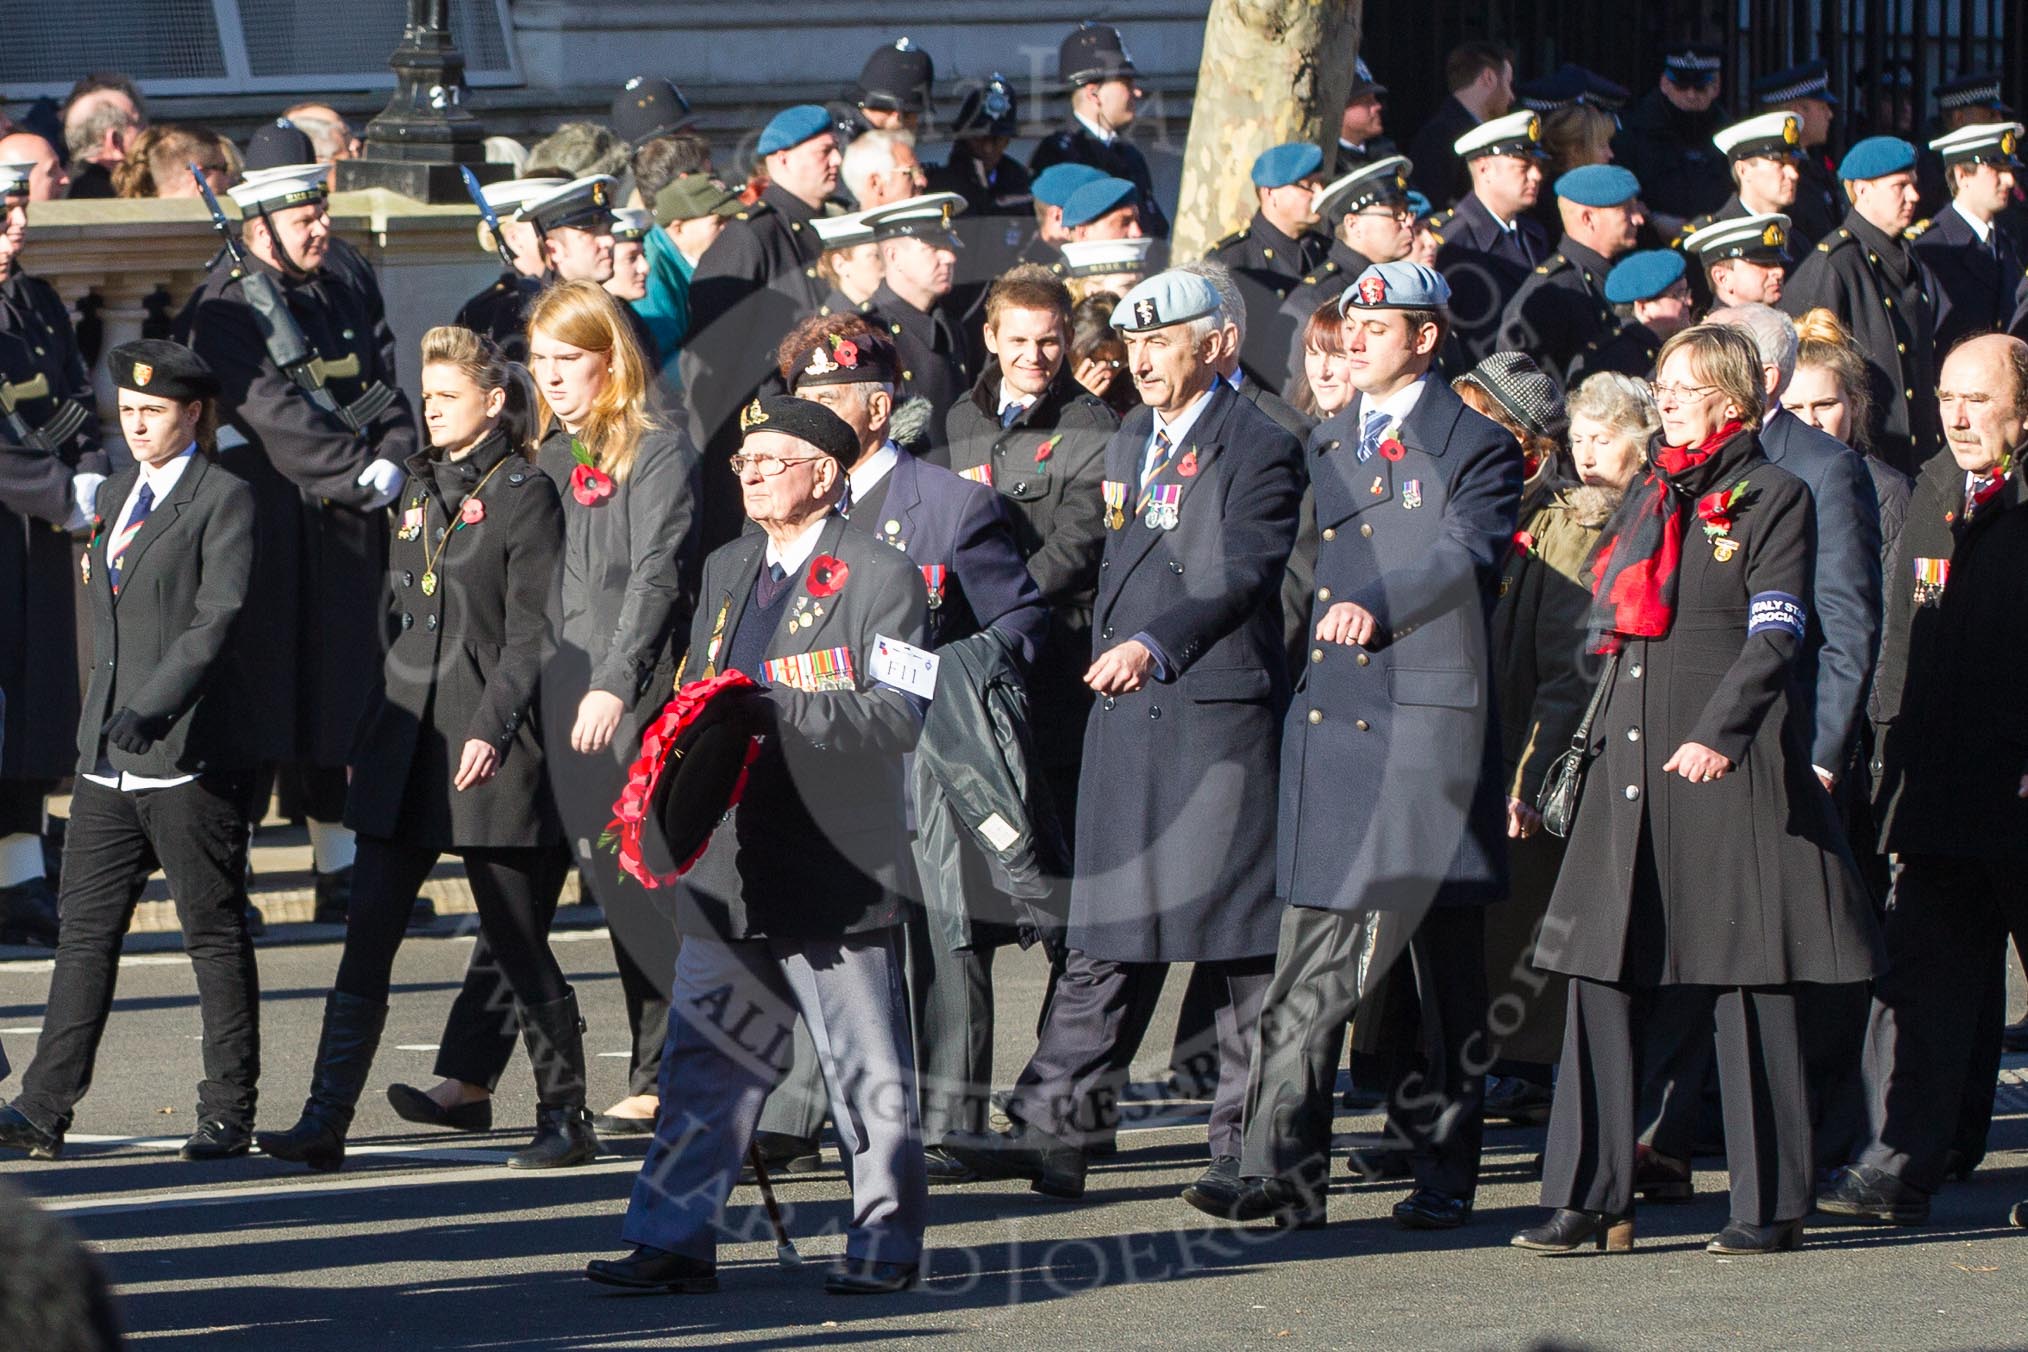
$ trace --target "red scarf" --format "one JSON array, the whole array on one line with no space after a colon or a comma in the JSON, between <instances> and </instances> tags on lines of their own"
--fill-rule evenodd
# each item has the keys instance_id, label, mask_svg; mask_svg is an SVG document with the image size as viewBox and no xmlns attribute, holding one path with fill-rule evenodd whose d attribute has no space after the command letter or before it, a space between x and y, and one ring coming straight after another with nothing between
<instances>
[{"instance_id":1,"label":"red scarf","mask_svg":"<svg viewBox=\"0 0 2028 1352\"><path fill-rule=\"evenodd\" d=\"M1619 651L1626 639L1665 637L1672 623L1682 546L1684 513L1706 485L1686 482L1707 477L1696 473L1741 435L1745 425L1734 419L1696 446L1665 446L1657 452L1656 463L1632 486L1603 533L1591 563L1594 599L1590 619L1593 652L1604 654Z\"/></svg>"},{"instance_id":2,"label":"red scarf","mask_svg":"<svg viewBox=\"0 0 2028 1352\"><path fill-rule=\"evenodd\" d=\"M2006 483L2010 466L2004 461L1991 471L1988 476L1973 483L1968 490L1964 514L1967 521L1983 505L1997 496Z\"/></svg>"}]
</instances>

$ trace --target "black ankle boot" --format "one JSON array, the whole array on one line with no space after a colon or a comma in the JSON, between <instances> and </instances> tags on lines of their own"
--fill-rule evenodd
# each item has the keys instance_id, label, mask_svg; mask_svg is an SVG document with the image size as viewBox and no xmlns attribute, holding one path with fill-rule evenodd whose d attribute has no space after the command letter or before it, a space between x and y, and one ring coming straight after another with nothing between
<instances>
[{"instance_id":1,"label":"black ankle boot","mask_svg":"<svg viewBox=\"0 0 2028 1352\"><path fill-rule=\"evenodd\" d=\"M1616 1253L1632 1251L1634 1243L1634 1217L1632 1211L1619 1215L1565 1208L1557 1210L1545 1224L1525 1229L1515 1234L1510 1242L1513 1246L1543 1253L1570 1253L1589 1243L1598 1251Z\"/></svg>"},{"instance_id":2,"label":"black ankle boot","mask_svg":"<svg viewBox=\"0 0 2028 1352\"><path fill-rule=\"evenodd\" d=\"M582 1035L585 1028L574 992L549 1004L519 1007L524 1040L535 1073L539 1099L536 1134L528 1147L510 1156L508 1166L521 1169L570 1167L592 1162L601 1148L586 1107L585 1064Z\"/></svg>"},{"instance_id":3,"label":"black ankle boot","mask_svg":"<svg viewBox=\"0 0 2028 1352\"><path fill-rule=\"evenodd\" d=\"M345 1158L345 1139L383 1030L388 1007L335 990L328 995L310 1095L298 1124L284 1132L259 1132L255 1139L264 1154L325 1171L338 1170Z\"/></svg>"}]
</instances>

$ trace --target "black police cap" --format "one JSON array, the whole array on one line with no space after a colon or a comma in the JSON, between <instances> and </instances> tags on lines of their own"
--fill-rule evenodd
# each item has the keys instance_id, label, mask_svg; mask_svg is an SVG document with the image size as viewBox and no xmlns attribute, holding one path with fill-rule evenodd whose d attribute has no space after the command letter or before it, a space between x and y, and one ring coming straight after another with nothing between
<instances>
[{"instance_id":1,"label":"black police cap","mask_svg":"<svg viewBox=\"0 0 2028 1352\"><path fill-rule=\"evenodd\" d=\"M637 75L627 80L613 99L609 120L612 131L632 147L637 148L651 139L683 130L693 125L695 120L690 103L677 86L666 78Z\"/></svg>"},{"instance_id":2,"label":"black police cap","mask_svg":"<svg viewBox=\"0 0 2028 1352\"><path fill-rule=\"evenodd\" d=\"M107 357L108 369L117 387L182 402L186 402L215 397L219 392L219 382L207 362L189 347L169 340L144 339L117 346Z\"/></svg>"},{"instance_id":3,"label":"black police cap","mask_svg":"<svg viewBox=\"0 0 2028 1352\"><path fill-rule=\"evenodd\" d=\"M893 43L877 49L867 59L858 80L858 102L862 107L884 111L923 113L928 110L930 90L934 80L934 65L929 55L904 36Z\"/></svg>"},{"instance_id":4,"label":"black police cap","mask_svg":"<svg viewBox=\"0 0 2028 1352\"><path fill-rule=\"evenodd\" d=\"M243 172L314 163L319 160L309 136L286 118L277 118L256 130L249 142L244 159Z\"/></svg>"},{"instance_id":5,"label":"black police cap","mask_svg":"<svg viewBox=\"0 0 2028 1352\"><path fill-rule=\"evenodd\" d=\"M1019 134L1018 105L1014 88L1001 73L995 72L985 84L967 93L951 131L953 139L980 136L1000 136L1012 138Z\"/></svg>"},{"instance_id":6,"label":"black police cap","mask_svg":"<svg viewBox=\"0 0 2028 1352\"><path fill-rule=\"evenodd\" d=\"M1116 28L1085 21L1061 42L1058 69L1061 82L1072 88L1118 76L1136 74L1136 68Z\"/></svg>"}]
</instances>

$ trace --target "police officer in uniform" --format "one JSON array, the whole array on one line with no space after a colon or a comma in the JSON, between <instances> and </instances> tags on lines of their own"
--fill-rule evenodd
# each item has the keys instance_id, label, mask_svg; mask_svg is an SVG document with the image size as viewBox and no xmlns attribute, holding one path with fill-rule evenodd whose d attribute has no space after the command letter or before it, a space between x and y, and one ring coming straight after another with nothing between
<instances>
[{"instance_id":1,"label":"police officer in uniform","mask_svg":"<svg viewBox=\"0 0 2028 1352\"><path fill-rule=\"evenodd\" d=\"M1802 155L1798 162L1799 181L1795 202L1787 211L1801 235L1814 242L1833 231L1842 213L1843 195L1825 149L1839 102L1830 91L1828 69L1822 60L1816 59L1762 76L1753 82L1752 91L1757 107L1763 112L1787 111L1799 118Z\"/></svg>"},{"instance_id":2,"label":"police officer in uniform","mask_svg":"<svg viewBox=\"0 0 2028 1352\"><path fill-rule=\"evenodd\" d=\"M1913 220L1916 200L1914 147L1901 139L1881 136L1864 139L1847 151L1838 171L1854 202L1842 225L1807 255L1786 283L1780 307L1795 318L1820 305L1829 309L1847 326L1871 370L1874 400L1871 431L1873 451L1895 468L1914 472L1939 448L1934 409L1922 394L1935 386L1935 294L1928 270L1903 235Z\"/></svg>"},{"instance_id":3,"label":"police officer in uniform","mask_svg":"<svg viewBox=\"0 0 2028 1352\"><path fill-rule=\"evenodd\" d=\"M758 201L732 219L700 259L691 279L691 329L679 365L691 406L692 440L705 451L700 509L703 544L706 550L739 534L744 518L737 504L736 482L720 470L738 443L737 413L758 389L779 386L772 359L775 345L800 316L817 311L825 297L815 266L825 247L810 224L838 188L839 148L831 117L821 105L807 104L784 109L764 126L756 146L769 180Z\"/></svg>"},{"instance_id":4,"label":"police officer in uniform","mask_svg":"<svg viewBox=\"0 0 2028 1352\"><path fill-rule=\"evenodd\" d=\"M1185 1191L1186 1202L1216 1217L1321 1226L1341 1032L1364 992L1361 955L1378 911L1382 965L1407 952L1421 996L1428 1103L1403 1122L1415 1143L1416 1190L1393 1209L1398 1224L1415 1229L1454 1229L1470 1216L1479 1168L1484 1068L1471 1059L1487 1018L1482 907L1507 895L1505 765L1490 686L1489 628L1496 568L1511 546L1524 472L1515 438L1468 408L1434 372L1449 288L1434 270L1404 261L1368 268L1344 293L1345 342L1367 360L1353 371L1359 397L1314 433L1307 458L1320 535L1308 662L1282 734L1276 894L1284 899L1275 967L1247 1089L1242 1177ZM1345 794L1346 784L1384 784L1385 792Z\"/></svg>"},{"instance_id":5,"label":"police officer in uniform","mask_svg":"<svg viewBox=\"0 0 2028 1352\"><path fill-rule=\"evenodd\" d=\"M484 185L482 195L501 221L501 237L496 241L482 223L480 230L483 244L507 251L513 262L498 279L460 306L454 322L490 338L510 359L526 361L525 319L528 305L543 286L548 267L541 240L533 225L516 214L524 204L564 187L568 181L560 178L529 178Z\"/></svg>"},{"instance_id":6,"label":"police officer in uniform","mask_svg":"<svg viewBox=\"0 0 2028 1352\"><path fill-rule=\"evenodd\" d=\"M178 343L145 339L109 353L127 445L137 464L108 478L80 575L92 616L94 665L83 717L72 726L77 773L65 846L62 935L37 1051L14 1102L0 1111L0 1143L48 1160L59 1157L75 1106L86 1091L112 1002L119 952L144 880L159 866L169 879L195 975L203 1024L203 1064L195 1129L180 1153L190 1161L244 1155L249 1149L259 1067L258 977L245 915L246 828L256 766L241 732L261 716L267 692L244 685L238 619L254 568L254 494L211 460L217 381L203 361Z\"/></svg>"},{"instance_id":7,"label":"police officer in uniform","mask_svg":"<svg viewBox=\"0 0 2028 1352\"><path fill-rule=\"evenodd\" d=\"M1125 332L1145 411L1136 411L1108 444L1102 493L1108 536L1100 572L1093 661L1084 680L1101 697L1086 731L1066 969L1047 1008L1038 1048L1017 1080L1009 1106L1012 1132L953 1132L943 1142L952 1156L986 1177L1027 1179L1045 1195L1077 1199L1085 1187L1086 1147L1114 1129L1116 1094L1150 1021L1169 963L1212 965L1223 981L1219 1083L1210 1122L1211 1174L1237 1180L1240 1092L1273 947L1272 810L1258 787L1273 773L1280 713L1287 691L1277 593L1298 517L1298 443L1216 376L1220 293L1203 277L1171 271L1150 278L1123 297L1112 322Z\"/></svg>"},{"instance_id":8,"label":"police officer in uniform","mask_svg":"<svg viewBox=\"0 0 2028 1352\"><path fill-rule=\"evenodd\" d=\"M1356 57L1353 82L1346 95L1332 172L1333 176L1342 176L1359 167L1399 154L1395 141L1384 135L1384 111L1382 99L1388 92L1387 86L1377 81L1363 57Z\"/></svg>"},{"instance_id":9,"label":"police officer in uniform","mask_svg":"<svg viewBox=\"0 0 2028 1352\"><path fill-rule=\"evenodd\" d=\"M0 942L57 943L57 907L43 857L44 800L76 760L70 735L76 724L78 691L73 554L69 532L89 524L97 489L110 465L98 442L97 404L66 308L51 285L20 267L33 163L0 163L0 379L8 409L0 414L0 688L6 696L0 742Z\"/></svg>"},{"instance_id":10,"label":"police officer in uniform","mask_svg":"<svg viewBox=\"0 0 2028 1352\"><path fill-rule=\"evenodd\" d=\"M1535 268L1551 255L1547 235L1528 212L1539 196L1545 153L1540 144L1540 115L1525 110L1480 124L1456 141L1454 151L1465 160L1474 187L1456 206L1430 219L1440 244L1436 267L1450 285L1452 326L1467 363L1474 364L1495 349L1505 308Z\"/></svg>"},{"instance_id":11,"label":"police officer in uniform","mask_svg":"<svg viewBox=\"0 0 2028 1352\"><path fill-rule=\"evenodd\" d=\"M1645 219L1640 183L1630 172L1613 165L1589 165L1565 172L1554 184L1564 231L1556 251L1526 279L1504 310L1499 340L1502 349L1528 352L1560 384L1567 385L1570 364L1580 354L1600 343L1615 327L1613 311L1602 289L1614 261L1632 250Z\"/></svg>"},{"instance_id":12,"label":"police officer in uniform","mask_svg":"<svg viewBox=\"0 0 2028 1352\"><path fill-rule=\"evenodd\" d=\"M1246 302L1248 331L1258 335L1252 351L1241 355L1258 379L1266 379L1278 387L1284 374L1281 368L1283 353L1276 350L1273 319L1293 288L1322 263L1332 243L1314 229L1319 219L1316 203L1321 184L1322 152L1311 142L1291 142L1260 153L1250 169L1259 205L1248 225L1218 241L1206 257L1230 270Z\"/></svg>"},{"instance_id":13,"label":"police officer in uniform","mask_svg":"<svg viewBox=\"0 0 2028 1352\"><path fill-rule=\"evenodd\" d=\"M943 304L955 285L956 261L962 246L950 223L965 201L956 194L931 192L861 214L865 224L872 229L884 261L884 279L873 297L868 320L886 329L899 357L902 388L907 395L924 397L930 405L929 454L938 464L947 462L947 449L942 443L944 415L971 385L971 375L961 332Z\"/></svg>"},{"instance_id":14,"label":"police officer in uniform","mask_svg":"<svg viewBox=\"0 0 2028 1352\"><path fill-rule=\"evenodd\" d=\"M1658 85L1637 101L1623 119L1620 134L1614 138L1614 160L1636 174L1649 191L1648 203L1662 239L1675 235L1684 223L1715 208L1725 197L1725 169L1710 140L1717 129L1722 63L1717 49L1694 44L1668 51Z\"/></svg>"},{"instance_id":15,"label":"police officer in uniform","mask_svg":"<svg viewBox=\"0 0 2028 1352\"><path fill-rule=\"evenodd\" d=\"M1071 123L1040 141L1028 164L1035 175L1055 164L1073 162L1090 165L1110 176L1128 180L1138 188L1148 234L1166 239L1171 225L1155 199L1151 173L1142 152L1125 138L1141 96L1134 65L1116 28L1086 21L1064 39L1059 51L1058 78L1071 92Z\"/></svg>"},{"instance_id":16,"label":"police officer in uniform","mask_svg":"<svg viewBox=\"0 0 2028 1352\"><path fill-rule=\"evenodd\" d=\"M1571 362L1567 386L1573 390L1587 377L1599 371L1615 371L1644 380L1650 376L1661 343L1691 322L1694 307L1685 274L1687 265L1681 253L1667 249L1636 251L1617 262L1604 281L1603 296L1619 318L1611 335L1589 346Z\"/></svg>"},{"instance_id":17,"label":"police officer in uniform","mask_svg":"<svg viewBox=\"0 0 2028 1352\"><path fill-rule=\"evenodd\" d=\"M905 35L871 53L862 68L850 106L832 106L841 137L848 142L866 129L917 131L930 108L935 66L931 57Z\"/></svg>"},{"instance_id":18,"label":"police officer in uniform","mask_svg":"<svg viewBox=\"0 0 2028 1352\"><path fill-rule=\"evenodd\" d=\"M2011 331L2028 291L2023 260L2010 235L1999 225L1999 215L2010 205L2022 164L2017 153L2022 124L2011 122L1968 126L1930 142L1930 148L1941 156L1952 199L1950 205L1909 229L1915 255L1933 272L1938 288L1937 351L1946 353L1961 337L1978 332Z\"/></svg>"},{"instance_id":19,"label":"police officer in uniform","mask_svg":"<svg viewBox=\"0 0 2028 1352\"><path fill-rule=\"evenodd\" d=\"M945 163L928 174L930 192L955 192L965 197L969 219L1012 216L1025 218L1030 214L1032 177L1025 165L1007 154L1008 145L1019 133L1018 102L1012 82L996 71L987 81L967 94L951 129L953 144Z\"/></svg>"},{"instance_id":20,"label":"police officer in uniform","mask_svg":"<svg viewBox=\"0 0 2028 1352\"><path fill-rule=\"evenodd\" d=\"M256 497L258 563L246 608L252 681L273 703L261 756L300 775L317 871L342 893L354 839L342 821L351 738L380 675L370 656L382 650L382 585L388 546L387 507L399 494L416 440L415 417L397 382L395 342L377 284L362 266L346 266L334 243L324 197L329 165L304 164L251 171L230 194L242 210L243 263L223 253L178 316L178 331L218 376L228 433L221 433L220 465L251 484ZM274 288L310 352L310 361L283 371L266 336L274 320L254 308L265 285L250 292L242 279L258 275Z\"/></svg>"},{"instance_id":21,"label":"police officer in uniform","mask_svg":"<svg viewBox=\"0 0 2028 1352\"><path fill-rule=\"evenodd\" d=\"M1396 156L1352 169L1319 190L1314 204L1321 217L1336 222L1324 258L1291 288L1266 330L1249 344L1253 355L1242 353L1254 378L1286 391L1303 372L1301 338L1304 326L1322 303L1337 296L1346 284L1373 263L1394 261L1407 256L1414 242L1407 184L1413 165L1404 157Z\"/></svg>"}]
</instances>

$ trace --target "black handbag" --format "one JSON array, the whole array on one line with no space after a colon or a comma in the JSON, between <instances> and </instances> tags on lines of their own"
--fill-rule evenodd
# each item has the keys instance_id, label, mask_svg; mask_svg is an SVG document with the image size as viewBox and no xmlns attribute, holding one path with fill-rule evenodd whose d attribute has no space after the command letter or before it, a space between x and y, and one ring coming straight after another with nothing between
<instances>
[{"instance_id":1,"label":"black handbag","mask_svg":"<svg viewBox=\"0 0 2028 1352\"><path fill-rule=\"evenodd\" d=\"M1580 723L1572 738L1570 748L1560 755L1545 774L1537 805L1545 830L1560 838L1567 838L1576 813L1586 765L1591 756L1590 747L1592 729L1616 674L1620 654L1614 652L1609 656Z\"/></svg>"}]
</instances>

